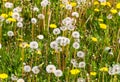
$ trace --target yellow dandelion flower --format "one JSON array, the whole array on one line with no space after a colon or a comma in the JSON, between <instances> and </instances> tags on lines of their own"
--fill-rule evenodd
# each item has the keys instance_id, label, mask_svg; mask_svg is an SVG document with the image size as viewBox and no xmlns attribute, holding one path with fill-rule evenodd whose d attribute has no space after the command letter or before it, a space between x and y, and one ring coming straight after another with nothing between
<instances>
[{"instance_id":1,"label":"yellow dandelion flower","mask_svg":"<svg viewBox=\"0 0 120 82\"><path fill-rule=\"evenodd\" d=\"M28 45L26 42L24 42L19 45L21 48L25 48L28 47L29 43Z\"/></svg>"},{"instance_id":2,"label":"yellow dandelion flower","mask_svg":"<svg viewBox=\"0 0 120 82\"><path fill-rule=\"evenodd\" d=\"M107 27L107 25L102 23L100 24L99 24L101 29L106 29Z\"/></svg>"},{"instance_id":3,"label":"yellow dandelion flower","mask_svg":"<svg viewBox=\"0 0 120 82\"><path fill-rule=\"evenodd\" d=\"M40 55L41 55L41 51L39 50L38 49L36 53Z\"/></svg>"},{"instance_id":4,"label":"yellow dandelion flower","mask_svg":"<svg viewBox=\"0 0 120 82\"><path fill-rule=\"evenodd\" d=\"M96 1L92 4L97 5L100 3L97 1Z\"/></svg>"},{"instance_id":5,"label":"yellow dandelion flower","mask_svg":"<svg viewBox=\"0 0 120 82\"><path fill-rule=\"evenodd\" d=\"M100 10L97 8L94 9L95 12L99 12Z\"/></svg>"},{"instance_id":6,"label":"yellow dandelion flower","mask_svg":"<svg viewBox=\"0 0 120 82\"><path fill-rule=\"evenodd\" d=\"M66 6L64 4L60 4L61 9L62 8Z\"/></svg>"},{"instance_id":7,"label":"yellow dandelion flower","mask_svg":"<svg viewBox=\"0 0 120 82\"><path fill-rule=\"evenodd\" d=\"M99 18L98 20L99 22L103 22L103 19Z\"/></svg>"},{"instance_id":8,"label":"yellow dandelion flower","mask_svg":"<svg viewBox=\"0 0 120 82\"><path fill-rule=\"evenodd\" d=\"M21 39L18 38L17 40L22 42L23 41L25 40Z\"/></svg>"},{"instance_id":9,"label":"yellow dandelion flower","mask_svg":"<svg viewBox=\"0 0 120 82\"><path fill-rule=\"evenodd\" d=\"M4 79L8 78L8 75L4 73L3 73L1 74L0 75L0 79Z\"/></svg>"},{"instance_id":10,"label":"yellow dandelion flower","mask_svg":"<svg viewBox=\"0 0 120 82\"><path fill-rule=\"evenodd\" d=\"M6 14L1 14L1 15L3 18L7 18L9 16Z\"/></svg>"},{"instance_id":11,"label":"yellow dandelion flower","mask_svg":"<svg viewBox=\"0 0 120 82\"><path fill-rule=\"evenodd\" d=\"M112 9L109 11L113 14L116 14L117 12L117 10L116 9Z\"/></svg>"},{"instance_id":12,"label":"yellow dandelion flower","mask_svg":"<svg viewBox=\"0 0 120 82\"><path fill-rule=\"evenodd\" d=\"M1 0L5 2L8 0Z\"/></svg>"},{"instance_id":13,"label":"yellow dandelion flower","mask_svg":"<svg viewBox=\"0 0 120 82\"><path fill-rule=\"evenodd\" d=\"M93 42L97 42L98 41L97 38L93 37L91 37L91 38Z\"/></svg>"},{"instance_id":14,"label":"yellow dandelion flower","mask_svg":"<svg viewBox=\"0 0 120 82\"><path fill-rule=\"evenodd\" d=\"M50 28L57 28L57 25L55 24L50 24Z\"/></svg>"},{"instance_id":15,"label":"yellow dandelion flower","mask_svg":"<svg viewBox=\"0 0 120 82\"><path fill-rule=\"evenodd\" d=\"M120 9L120 3L117 3L116 6L117 9Z\"/></svg>"},{"instance_id":16,"label":"yellow dandelion flower","mask_svg":"<svg viewBox=\"0 0 120 82\"><path fill-rule=\"evenodd\" d=\"M102 7L103 6L106 6L106 2L101 2Z\"/></svg>"},{"instance_id":17,"label":"yellow dandelion flower","mask_svg":"<svg viewBox=\"0 0 120 82\"><path fill-rule=\"evenodd\" d=\"M109 7L111 7L111 3L110 2L106 2L106 5Z\"/></svg>"},{"instance_id":18,"label":"yellow dandelion flower","mask_svg":"<svg viewBox=\"0 0 120 82\"><path fill-rule=\"evenodd\" d=\"M16 22L16 19L12 18L11 18L6 19L10 22Z\"/></svg>"},{"instance_id":19,"label":"yellow dandelion flower","mask_svg":"<svg viewBox=\"0 0 120 82\"><path fill-rule=\"evenodd\" d=\"M8 15L11 16L12 16L13 12L9 12Z\"/></svg>"},{"instance_id":20,"label":"yellow dandelion flower","mask_svg":"<svg viewBox=\"0 0 120 82\"><path fill-rule=\"evenodd\" d=\"M107 67L103 67L99 69L101 70L99 71L104 72L108 72L108 68Z\"/></svg>"},{"instance_id":21,"label":"yellow dandelion flower","mask_svg":"<svg viewBox=\"0 0 120 82\"><path fill-rule=\"evenodd\" d=\"M97 73L95 72L90 72L91 77L92 76L96 76Z\"/></svg>"},{"instance_id":22,"label":"yellow dandelion flower","mask_svg":"<svg viewBox=\"0 0 120 82\"><path fill-rule=\"evenodd\" d=\"M70 73L73 75L75 75L81 72L80 71L79 69L72 69L71 71L70 69Z\"/></svg>"},{"instance_id":23,"label":"yellow dandelion flower","mask_svg":"<svg viewBox=\"0 0 120 82\"><path fill-rule=\"evenodd\" d=\"M76 7L77 5L77 3L76 2L72 2L69 4L73 7Z\"/></svg>"},{"instance_id":24,"label":"yellow dandelion flower","mask_svg":"<svg viewBox=\"0 0 120 82\"><path fill-rule=\"evenodd\" d=\"M30 45L28 44L26 44L26 47L30 47Z\"/></svg>"},{"instance_id":25,"label":"yellow dandelion flower","mask_svg":"<svg viewBox=\"0 0 120 82\"><path fill-rule=\"evenodd\" d=\"M20 60L21 61L24 59L21 57Z\"/></svg>"}]
</instances>

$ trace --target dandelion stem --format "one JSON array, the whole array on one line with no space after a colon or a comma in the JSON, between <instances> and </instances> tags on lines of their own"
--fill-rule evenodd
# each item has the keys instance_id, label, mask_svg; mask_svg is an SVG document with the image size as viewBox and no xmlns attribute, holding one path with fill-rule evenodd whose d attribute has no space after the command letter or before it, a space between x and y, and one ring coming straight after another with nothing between
<instances>
[{"instance_id":1,"label":"dandelion stem","mask_svg":"<svg viewBox=\"0 0 120 82\"><path fill-rule=\"evenodd\" d=\"M0 24L0 44L2 41L2 26Z\"/></svg>"},{"instance_id":2,"label":"dandelion stem","mask_svg":"<svg viewBox=\"0 0 120 82\"><path fill-rule=\"evenodd\" d=\"M48 82L50 82L50 78L52 77L50 77L51 75L50 73L48 76Z\"/></svg>"},{"instance_id":3,"label":"dandelion stem","mask_svg":"<svg viewBox=\"0 0 120 82\"><path fill-rule=\"evenodd\" d=\"M45 19L47 18L44 18L43 21L43 29L45 32ZM45 16L46 12L46 8L42 8L42 12Z\"/></svg>"},{"instance_id":4,"label":"dandelion stem","mask_svg":"<svg viewBox=\"0 0 120 82\"><path fill-rule=\"evenodd\" d=\"M104 82L104 71L103 73L102 82Z\"/></svg>"},{"instance_id":5,"label":"dandelion stem","mask_svg":"<svg viewBox=\"0 0 120 82\"><path fill-rule=\"evenodd\" d=\"M74 54L74 58L76 58L76 50L75 48Z\"/></svg>"},{"instance_id":6,"label":"dandelion stem","mask_svg":"<svg viewBox=\"0 0 120 82\"><path fill-rule=\"evenodd\" d=\"M32 40L34 40L34 24L32 24Z\"/></svg>"},{"instance_id":7,"label":"dandelion stem","mask_svg":"<svg viewBox=\"0 0 120 82\"><path fill-rule=\"evenodd\" d=\"M58 57L58 61L59 69L61 69L61 61L60 56L60 52L58 52L58 56L56 57Z\"/></svg>"},{"instance_id":8,"label":"dandelion stem","mask_svg":"<svg viewBox=\"0 0 120 82\"><path fill-rule=\"evenodd\" d=\"M117 63L119 62L120 55L120 51L118 52ZM120 36L120 29L119 29L117 37L119 38ZM118 50L120 48L118 44Z\"/></svg>"},{"instance_id":9,"label":"dandelion stem","mask_svg":"<svg viewBox=\"0 0 120 82\"><path fill-rule=\"evenodd\" d=\"M21 51L22 59L22 76L23 78L24 70L24 64L23 66L24 58L24 48L22 48L22 53Z\"/></svg>"},{"instance_id":10,"label":"dandelion stem","mask_svg":"<svg viewBox=\"0 0 120 82\"><path fill-rule=\"evenodd\" d=\"M113 82L117 82L117 76L115 74L114 77Z\"/></svg>"},{"instance_id":11,"label":"dandelion stem","mask_svg":"<svg viewBox=\"0 0 120 82\"><path fill-rule=\"evenodd\" d=\"M62 62L62 70L64 70L65 66L65 57L64 50L64 46L62 46L62 60L61 58Z\"/></svg>"},{"instance_id":12,"label":"dandelion stem","mask_svg":"<svg viewBox=\"0 0 120 82\"><path fill-rule=\"evenodd\" d=\"M57 78L57 82L59 82L60 81L58 76Z\"/></svg>"},{"instance_id":13,"label":"dandelion stem","mask_svg":"<svg viewBox=\"0 0 120 82\"><path fill-rule=\"evenodd\" d=\"M49 34L49 26L50 24L52 11L50 11L50 7L49 5L48 13L49 17L48 15L48 26L47 31Z\"/></svg>"}]
</instances>

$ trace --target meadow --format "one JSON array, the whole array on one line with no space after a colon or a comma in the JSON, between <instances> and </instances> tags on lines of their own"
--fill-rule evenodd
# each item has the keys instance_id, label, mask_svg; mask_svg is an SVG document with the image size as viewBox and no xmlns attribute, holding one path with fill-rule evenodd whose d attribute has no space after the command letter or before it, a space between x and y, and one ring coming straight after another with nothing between
<instances>
[{"instance_id":1,"label":"meadow","mask_svg":"<svg viewBox=\"0 0 120 82\"><path fill-rule=\"evenodd\" d=\"M120 82L120 0L0 0L0 82Z\"/></svg>"}]
</instances>

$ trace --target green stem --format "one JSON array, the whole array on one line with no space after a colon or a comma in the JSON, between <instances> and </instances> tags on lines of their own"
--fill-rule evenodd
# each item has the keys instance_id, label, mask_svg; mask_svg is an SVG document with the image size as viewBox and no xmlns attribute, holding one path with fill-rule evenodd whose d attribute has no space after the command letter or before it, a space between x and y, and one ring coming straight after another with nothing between
<instances>
[{"instance_id":1,"label":"green stem","mask_svg":"<svg viewBox=\"0 0 120 82\"><path fill-rule=\"evenodd\" d=\"M104 71L103 73L102 82L104 82Z\"/></svg>"},{"instance_id":2,"label":"green stem","mask_svg":"<svg viewBox=\"0 0 120 82\"><path fill-rule=\"evenodd\" d=\"M49 74L48 77L48 82L50 82L51 74Z\"/></svg>"},{"instance_id":3,"label":"green stem","mask_svg":"<svg viewBox=\"0 0 120 82\"><path fill-rule=\"evenodd\" d=\"M2 41L2 26L0 24L0 44Z\"/></svg>"},{"instance_id":4,"label":"green stem","mask_svg":"<svg viewBox=\"0 0 120 82\"><path fill-rule=\"evenodd\" d=\"M32 24L32 40L34 40L34 24Z\"/></svg>"},{"instance_id":5,"label":"green stem","mask_svg":"<svg viewBox=\"0 0 120 82\"><path fill-rule=\"evenodd\" d=\"M22 59L22 78L24 74L24 64L23 66L24 58L24 48L22 48L22 53L21 51Z\"/></svg>"}]
</instances>

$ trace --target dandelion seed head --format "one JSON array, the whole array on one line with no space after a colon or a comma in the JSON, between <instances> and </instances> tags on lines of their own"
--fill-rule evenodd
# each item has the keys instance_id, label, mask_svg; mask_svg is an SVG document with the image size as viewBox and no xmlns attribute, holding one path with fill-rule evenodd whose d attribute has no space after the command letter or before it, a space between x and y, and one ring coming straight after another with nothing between
<instances>
[{"instance_id":1,"label":"dandelion seed head","mask_svg":"<svg viewBox=\"0 0 120 82\"><path fill-rule=\"evenodd\" d=\"M68 25L67 28L69 31L75 31L73 30L77 27L73 25Z\"/></svg>"},{"instance_id":2,"label":"dandelion seed head","mask_svg":"<svg viewBox=\"0 0 120 82\"><path fill-rule=\"evenodd\" d=\"M44 19L45 18L44 14L38 14L38 18L40 19Z\"/></svg>"},{"instance_id":3,"label":"dandelion seed head","mask_svg":"<svg viewBox=\"0 0 120 82\"><path fill-rule=\"evenodd\" d=\"M4 17L0 16L0 22L3 22L4 21Z\"/></svg>"},{"instance_id":4,"label":"dandelion seed head","mask_svg":"<svg viewBox=\"0 0 120 82\"><path fill-rule=\"evenodd\" d=\"M119 74L120 72L120 65L119 64L115 64L114 66L113 64L113 69L115 72L115 74Z\"/></svg>"},{"instance_id":5,"label":"dandelion seed head","mask_svg":"<svg viewBox=\"0 0 120 82\"><path fill-rule=\"evenodd\" d=\"M67 30L67 27L66 26L62 26L61 25L60 30L65 31Z\"/></svg>"},{"instance_id":6,"label":"dandelion seed head","mask_svg":"<svg viewBox=\"0 0 120 82\"><path fill-rule=\"evenodd\" d=\"M34 8L33 6L33 11L36 12L40 11L39 10L39 8L35 6Z\"/></svg>"},{"instance_id":7,"label":"dandelion seed head","mask_svg":"<svg viewBox=\"0 0 120 82\"><path fill-rule=\"evenodd\" d=\"M63 2L61 3L65 5L68 4L68 0L60 0Z\"/></svg>"},{"instance_id":8,"label":"dandelion seed head","mask_svg":"<svg viewBox=\"0 0 120 82\"><path fill-rule=\"evenodd\" d=\"M118 16L120 16L120 10L118 13Z\"/></svg>"},{"instance_id":9,"label":"dandelion seed head","mask_svg":"<svg viewBox=\"0 0 120 82\"><path fill-rule=\"evenodd\" d=\"M23 18L20 17L18 18L17 19L18 22L23 22Z\"/></svg>"},{"instance_id":10,"label":"dandelion seed head","mask_svg":"<svg viewBox=\"0 0 120 82\"><path fill-rule=\"evenodd\" d=\"M73 33L72 31L72 37L75 38L79 38L80 36L80 35L78 31L74 31Z\"/></svg>"},{"instance_id":11,"label":"dandelion seed head","mask_svg":"<svg viewBox=\"0 0 120 82\"><path fill-rule=\"evenodd\" d=\"M113 52L111 51L108 53L111 55L113 55Z\"/></svg>"},{"instance_id":12,"label":"dandelion seed head","mask_svg":"<svg viewBox=\"0 0 120 82\"><path fill-rule=\"evenodd\" d=\"M12 8L13 7L13 3L9 2L6 2L5 4L5 8Z\"/></svg>"},{"instance_id":13,"label":"dandelion seed head","mask_svg":"<svg viewBox=\"0 0 120 82\"><path fill-rule=\"evenodd\" d=\"M73 44L73 48L78 49L80 48L80 44L78 42L74 42Z\"/></svg>"},{"instance_id":14,"label":"dandelion seed head","mask_svg":"<svg viewBox=\"0 0 120 82\"><path fill-rule=\"evenodd\" d=\"M112 14L109 14L107 17L107 19L112 19L113 18Z\"/></svg>"},{"instance_id":15,"label":"dandelion seed head","mask_svg":"<svg viewBox=\"0 0 120 82\"><path fill-rule=\"evenodd\" d=\"M38 74L40 71L39 67L38 66L34 66L32 69L32 71L34 74Z\"/></svg>"},{"instance_id":16,"label":"dandelion seed head","mask_svg":"<svg viewBox=\"0 0 120 82\"><path fill-rule=\"evenodd\" d=\"M13 9L13 12L18 12L16 13L22 12L22 8L21 7L17 7Z\"/></svg>"},{"instance_id":17,"label":"dandelion seed head","mask_svg":"<svg viewBox=\"0 0 120 82\"><path fill-rule=\"evenodd\" d=\"M119 37L118 42L120 45L120 39Z\"/></svg>"},{"instance_id":18,"label":"dandelion seed head","mask_svg":"<svg viewBox=\"0 0 120 82\"><path fill-rule=\"evenodd\" d=\"M37 23L37 19L36 18L32 18L31 21L31 23L36 24Z\"/></svg>"},{"instance_id":19,"label":"dandelion seed head","mask_svg":"<svg viewBox=\"0 0 120 82\"><path fill-rule=\"evenodd\" d=\"M109 51L107 52L111 51L111 48L110 47L105 47L104 51Z\"/></svg>"},{"instance_id":20,"label":"dandelion seed head","mask_svg":"<svg viewBox=\"0 0 120 82\"><path fill-rule=\"evenodd\" d=\"M79 62L79 68L85 68L86 64L83 60L82 62Z\"/></svg>"},{"instance_id":21,"label":"dandelion seed head","mask_svg":"<svg viewBox=\"0 0 120 82\"><path fill-rule=\"evenodd\" d=\"M69 17L66 17L66 18L62 20L62 24L66 26L71 25L73 23L73 19Z\"/></svg>"},{"instance_id":22,"label":"dandelion seed head","mask_svg":"<svg viewBox=\"0 0 120 82\"><path fill-rule=\"evenodd\" d=\"M13 31L8 31L7 34L9 37L15 36L14 35Z\"/></svg>"},{"instance_id":23,"label":"dandelion seed head","mask_svg":"<svg viewBox=\"0 0 120 82\"><path fill-rule=\"evenodd\" d=\"M52 41L50 44L50 46L52 49L56 49L58 47L58 43L56 41Z\"/></svg>"},{"instance_id":24,"label":"dandelion seed head","mask_svg":"<svg viewBox=\"0 0 120 82\"><path fill-rule=\"evenodd\" d=\"M54 75L57 77L61 77L63 75L62 71L58 69L59 70L56 70L54 71Z\"/></svg>"},{"instance_id":25,"label":"dandelion seed head","mask_svg":"<svg viewBox=\"0 0 120 82\"><path fill-rule=\"evenodd\" d=\"M86 82L84 78L79 78L78 77L77 82Z\"/></svg>"},{"instance_id":26,"label":"dandelion seed head","mask_svg":"<svg viewBox=\"0 0 120 82\"><path fill-rule=\"evenodd\" d=\"M74 64L72 63L77 63L76 59L71 59L71 63Z\"/></svg>"},{"instance_id":27,"label":"dandelion seed head","mask_svg":"<svg viewBox=\"0 0 120 82\"><path fill-rule=\"evenodd\" d=\"M46 71L49 73L54 73L54 72L56 69L57 68L53 65L49 65L46 67Z\"/></svg>"},{"instance_id":28,"label":"dandelion seed head","mask_svg":"<svg viewBox=\"0 0 120 82\"><path fill-rule=\"evenodd\" d=\"M74 62L73 65L73 67L78 67L80 65L76 62Z\"/></svg>"},{"instance_id":29,"label":"dandelion seed head","mask_svg":"<svg viewBox=\"0 0 120 82\"><path fill-rule=\"evenodd\" d=\"M17 75L16 77L14 74L12 74L11 79L13 81L17 81L18 77L17 79Z\"/></svg>"},{"instance_id":30,"label":"dandelion seed head","mask_svg":"<svg viewBox=\"0 0 120 82\"><path fill-rule=\"evenodd\" d=\"M38 43L36 41L32 41L31 43L30 41L30 48L33 49L37 49L38 47Z\"/></svg>"},{"instance_id":31,"label":"dandelion seed head","mask_svg":"<svg viewBox=\"0 0 120 82\"><path fill-rule=\"evenodd\" d=\"M30 72L31 71L31 67L29 65L25 65L24 68L25 73L26 72Z\"/></svg>"},{"instance_id":32,"label":"dandelion seed head","mask_svg":"<svg viewBox=\"0 0 120 82\"><path fill-rule=\"evenodd\" d=\"M58 36L56 39L56 42L59 43L61 42L62 38L62 36Z\"/></svg>"},{"instance_id":33,"label":"dandelion seed head","mask_svg":"<svg viewBox=\"0 0 120 82\"><path fill-rule=\"evenodd\" d=\"M62 51L62 48L61 47L57 47L56 49L55 47L55 51L60 52Z\"/></svg>"},{"instance_id":34,"label":"dandelion seed head","mask_svg":"<svg viewBox=\"0 0 120 82\"><path fill-rule=\"evenodd\" d=\"M78 51L77 53L77 57L82 58L86 57L85 56L85 53L82 51Z\"/></svg>"},{"instance_id":35,"label":"dandelion seed head","mask_svg":"<svg viewBox=\"0 0 120 82\"><path fill-rule=\"evenodd\" d=\"M107 1L105 0L97 0L102 3Z\"/></svg>"},{"instance_id":36,"label":"dandelion seed head","mask_svg":"<svg viewBox=\"0 0 120 82\"><path fill-rule=\"evenodd\" d=\"M110 76L111 75L114 75L115 74L115 70L111 67L110 67L108 72Z\"/></svg>"},{"instance_id":37,"label":"dandelion seed head","mask_svg":"<svg viewBox=\"0 0 120 82\"><path fill-rule=\"evenodd\" d=\"M61 32L59 28L55 28L53 31L53 34L56 35L60 34Z\"/></svg>"},{"instance_id":38,"label":"dandelion seed head","mask_svg":"<svg viewBox=\"0 0 120 82\"><path fill-rule=\"evenodd\" d=\"M41 40L45 38L44 37L43 35L38 35L37 38Z\"/></svg>"},{"instance_id":39,"label":"dandelion seed head","mask_svg":"<svg viewBox=\"0 0 120 82\"><path fill-rule=\"evenodd\" d=\"M65 8L68 10L72 10L72 5L68 4L67 4Z\"/></svg>"},{"instance_id":40,"label":"dandelion seed head","mask_svg":"<svg viewBox=\"0 0 120 82\"><path fill-rule=\"evenodd\" d=\"M72 16L73 16L77 18L79 17L79 13L77 12L72 12Z\"/></svg>"},{"instance_id":41,"label":"dandelion seed head","mask_svg":"<svg viewBox=\"0 0 120 82\"><path fill-rule=\"evenodd\" d=\"M45 7L49 4L51 3L47 0L42 0L41 5L43 7Z\"/></svg>"},{"instance_id":42,"label":"dandelion seed head","mask_svg":"<svg viewBox=\"0 0 120 82\"><path fill-rule=\"evenodd\" d=\"M68 38L64 37L62 37L60 43L61 46L65 46L70 43L70 40Z\"/></svg>"},{"instance_id":43,"label":"dandelion seed head","mask_svg":"<svg viewBox=\"0 0 120 82\"><path fill-rule=\"evenodd\" d=\"M18 12L14 12L12 15L12 18L17 19L21 16L19 14Z\"/></svg>"},{"instance_id":44,"label":"dandelion seed head","mask_svg":"<svg viewBox=\"0 0 120 82\"><path fill-rule=\"evenodd\" d=\"M86 2L86 0L76 0L78 4L85 4Z\"/></svg>"},{"instance_id":45,"label":"dandelion seed head","mask_svg":"<svg viewBox=\"0 0 120 82\"><path fill-rule=\"evenodd\" d=\"M21 78L16 81L18 82L25 82L24 79Z\"/></svg>"},{"instance_id":46,"label":"dandelion seed head","mask_svg":"<svg viewBox=\"0 0 120 82\"><path fill-rule=\"evenodd\" d=\"M23 27L23 23L21 22L17 22L17 27L22 28Z\"/></svg>"}]
</instances>

